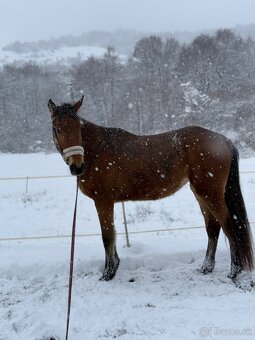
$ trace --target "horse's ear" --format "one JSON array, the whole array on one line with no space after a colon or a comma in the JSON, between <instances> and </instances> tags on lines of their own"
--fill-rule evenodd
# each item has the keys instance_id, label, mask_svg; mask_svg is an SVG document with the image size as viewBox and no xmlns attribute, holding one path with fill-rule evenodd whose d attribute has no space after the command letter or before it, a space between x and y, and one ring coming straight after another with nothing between
<instances>
[{"instance_id":1,"label":"horse's ear","mask_svg":"<svg viewBox=\"0 0 255 340\"><path fill-rule=\"evenodd\" d=\"M78 101L73 105L76 111L77 113L82 105L84 96L85 95L83 95L79 101Z\"/></svg>"},{"instance_id":2,"label":"horse's ear","mask_svg":"<svg viewBox=\"0 0 255 340\"><path fill-rule=\"evenodd\" d=\"M48 106L49 110L51 113L52 114L54 114L57 108L57 107L54 102L50 99L48 102Z\"/></svg>"}]
</instances>

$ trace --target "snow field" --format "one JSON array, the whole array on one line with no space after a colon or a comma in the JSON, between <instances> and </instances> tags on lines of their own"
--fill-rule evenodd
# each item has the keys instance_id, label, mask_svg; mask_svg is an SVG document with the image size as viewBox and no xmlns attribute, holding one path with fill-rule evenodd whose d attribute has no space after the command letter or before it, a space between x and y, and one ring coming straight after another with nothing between
<instances>
[{"instance_id":1,"label":"snow field","mask_svg":"<svg viewBox=\"0 0 255 340\"><path fill-rule=\"evenodd\" d=\"M56 63L63 64L71 64L74 60L79 61L87 59L92 56L97 57L101 57L106 52L106 48L87 46L79 46L77 47L63 47L55 49L49 50L38 51L27 53L20 53L20 54L10 51L4 51L0 46L0 64L1 66L8 63L24 63L29 60L35 62L39 64L52 64Z\"/></svg>"},{"instance_id":2,"label":"snow field","mask_svg":"<svg viewBox=\"0 0 255 340\"><path fill-rule=\"evenodd\" d=\"M236 288L227 277L230 265L229 246L222 234L220 238L216 259L216 267L213 273L205 276L199 273L207 245L207 237L204 229L175 231L130 235L131 248L126 248L124 235L118 236L117 243L121 263L115 279L110 282L97 281L102 273L104 262L104 251L100 236L76 238L73 296L70 324L70 339L76 340L109 338L134 339L200 339L206 337L213 339L225 339L230 337L234 339L252 339L255 335L255 307L254 300L255 290L244 290ZM0 339L5 340L23 339L40 340L64 338L66 317L68 273L69 269L70 239L60 238L44 240L0 241L1 264L0 289ZM27 193L25 180L0 181L1 202L0 207L0 238L23 236L60 235L70 234L75 192L75 180L71 178L29 180ZM197 203L187 185L175 195L166 199L154 202L139 202L126 204L126 208L129 230L133 231L196 226L204 225ZM32 154L34 155L0 155L1 164L0 177L60 175L68 174L68 170L59 155ZM80 194L78 210L77 233L98 233L100 230L93 202ZM246 173L241 175L243 193L250 221L255 221L254 203L255 189L255 173ZM119 233L124 231L121 206L117 205L115 212L116 228ZM255 170L255 159L241 160L241 171ZM254 234L254 223L252 229Z\"/></svg>"}]
</instances>

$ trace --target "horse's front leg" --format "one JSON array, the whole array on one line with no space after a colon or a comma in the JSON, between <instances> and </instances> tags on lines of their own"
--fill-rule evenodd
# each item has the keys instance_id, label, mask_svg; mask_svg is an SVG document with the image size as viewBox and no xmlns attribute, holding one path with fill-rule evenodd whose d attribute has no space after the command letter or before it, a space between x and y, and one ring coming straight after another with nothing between
<instances>
[{"instance_id":1,"label":"horse's front leg","mask_svg":"<svg viewBox=\"0 0 255 340\"><path fill-rule=\"evenodd\" d=\"M116 249L114 219L113 215L114 205L112 202L99 201L95 201L95 203L101 227L102 235L103 242L105 250L105 265L104 272L100 280L108 281L114 278L120 262Z\"/></svg>"}]
</instances>

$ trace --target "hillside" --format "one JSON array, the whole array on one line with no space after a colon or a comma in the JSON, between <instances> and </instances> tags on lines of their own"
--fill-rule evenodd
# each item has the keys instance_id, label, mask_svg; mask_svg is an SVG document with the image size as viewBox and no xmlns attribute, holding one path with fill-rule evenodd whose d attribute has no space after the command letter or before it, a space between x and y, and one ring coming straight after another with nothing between
<instances>
[{"instance_id":1,"label":"hillside","mask_svg":"<svg viewBox=\"0 0 255 340\"><path fill-rule=\"evenodd\" d=\"M11 42L5 46L0 47L0 66L6 63L30 61L41 63L57 63L61 62L69 64L78 62L92 55L99 56L103 54L107 47L111 46L120 54L129 55L134 48L137 41L144 37L154 34L155 32L148 33L131 30L120 30L115 32L95 31L88 32L78 36L64 36L48 39L50 40L41 40L29 42L19 42L21 41ZM202 34L208 34L213 35L217 30L194 31L196 32L181 31L155 33L163 39L173 38L181 43L189 44L198 36ZM249 37L255 39L255 24L239 25L230 29L235 33L239 35L245 39Z\"/></svg>"}]
</instances>

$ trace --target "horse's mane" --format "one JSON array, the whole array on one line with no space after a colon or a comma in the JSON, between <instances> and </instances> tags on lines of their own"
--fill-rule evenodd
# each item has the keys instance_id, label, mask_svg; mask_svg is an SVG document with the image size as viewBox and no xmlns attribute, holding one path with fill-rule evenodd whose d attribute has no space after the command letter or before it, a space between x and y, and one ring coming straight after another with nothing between
<instances>
[{"instance_id":1,"label":"horse's mane","mask_svg":"<svg viewBox=\"0 0 255 340\"><path fill-rule=\"evenodd\" d=\"M72 117L79 121L81 121L81 116L80 118L72 104L66 103L62 103L57 109L57 113L56 111L57 116L63 116L67 115Z\"/></svg>"},{"instance_id":2,"label":"horse's mane","mask_svg":"<svg viewBox=\"0 0 255 340\"><path fill-rule=\"evenodd\" d=\"M75 115L73 114L77 115L77 114L74 108L71 104L67 103L64 103L60 105L57 111L57 114L62 115Z\"/></svg>"}]
</instances>

